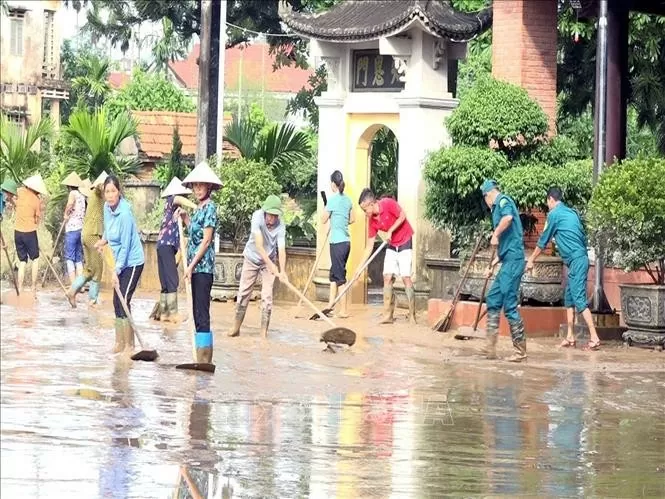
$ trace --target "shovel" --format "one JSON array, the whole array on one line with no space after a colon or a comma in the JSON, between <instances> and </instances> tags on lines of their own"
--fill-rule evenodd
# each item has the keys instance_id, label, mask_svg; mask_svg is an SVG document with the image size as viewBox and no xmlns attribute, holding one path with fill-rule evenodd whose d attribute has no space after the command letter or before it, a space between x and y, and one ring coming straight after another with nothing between
<instances>
[{"instance_id":1,"label":"shovel","mask_svg":"<svg viewBox=\"0 0 665 499\"><path fill-rule=\"evenodd\" d=\"M9 268L10 268L10 272L17 296L19 296L18 280L15 272L14 267L9 255L6 244L3 237L0 232L0 243L2 246L6 256Z\"/></svg>"},{"instance_id":2,"label":"shovel","mask_svg":"<svg viewBox=\"0 0 665 499\"><path fill-rule=\"evenodd\" d=\"M356 272L353 277L341 291L332 303L331 306L324 309L321 314L317 313L311 316L309 320L315 320L321 317L322 313L327 318L334 308L334 307L351 288L354 283L362 274L367 267L380 252L387 245L388 241L384 241L379 247L361 267Z\"/></svg>"},{"instance_id":3,"label":"shovel","mask_svg":"<svg viewBox=\"0 0 665 499\"><path fill-rule=\"evenodd\" d=\"M215 372L216 366L211 363L196 363L195 331L192 335L192 354L195 362L193 363L182 364L176 365L176 369L194 370L213 373ZM183 256L183 270L187 268L186 251L184 240L184 232L181 218L178 216L178 224L180 244L180 252ZM185 286L187 297L187 305L191 311L193 307L191 291L191 282L187 279L185 279Z\"/></svg>"},{"instance_id":4,"label":"shovel","mask_svg":"<svg viewBox=\"0 0 665 499\"><path fill-rule=\"evenodd\" d=\"M285 280L279 280L290 289L294 293L300 297L316 314L320 316L332 327L322 333L320 341L323 341L327 343L331 342L331 338L343 338L345 344L351 346L355 343L356 337L356 333L350 329L336 326L323 312L319 311L315 305L310 301L291 283L286 278Z\"/></svg>"},{"instance_id":5,"label":"shovel","mask_svg":"<svg viewBox=\"0 0 665 499\"><path fill-rule=\"evenodd\" d=\"M142 350L136 353L131 356L131 360L151 362L156 360L159 356L156 350L146 350L129 310L127 304L118 284L114 285L115 293L118 297L124 311L129 321L131 329L138 340ZM110 267L112 273L115 267L112 254L110 248L106 249L107 261Z\"/></svg>"},{"instance_id":6,"label":"shovel","mask_svg":"<svg viewBox=\"0 0 665 499\"><path fill-rule=\"evenodd\" d=\"M54 252L58 244L64 228L65 228L66 220L63 220L61 226L53 245ZM51 264L45 270L43 275L42 284L42 288L46 287L45 286L46 280L48 273L49 268L52 270L54 275L58 277ZM46 255L47 262L51 263L51 258L52 260L53 255L50 256Z\"/></svg>"}]
</instances>

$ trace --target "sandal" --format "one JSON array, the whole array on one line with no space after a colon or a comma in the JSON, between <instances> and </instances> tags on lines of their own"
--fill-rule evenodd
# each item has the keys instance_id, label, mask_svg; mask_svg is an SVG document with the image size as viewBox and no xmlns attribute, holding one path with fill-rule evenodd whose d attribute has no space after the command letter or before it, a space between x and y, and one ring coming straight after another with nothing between
<instances>
[{"instance_id":1,"label":"sandal","mask_svg":"<svg viewBox=\"0 0 665 499\"><path fill-rule=\"evenodd\" d=\"M576 340L569 341L566 337L559 346L559 348L576 348Z\"/></svg>"},{"instance_id":2,"label":"sandal","mask_svg":"<svg viewBox=\"0 0 665 499\"><path fill-rule=\"evenodd\" d=\"M583 348L583 350L588 351L596 351L600 349L601 344L599 340L595 342L591 341L589 341Z\"/></svg>"}]
</instances>

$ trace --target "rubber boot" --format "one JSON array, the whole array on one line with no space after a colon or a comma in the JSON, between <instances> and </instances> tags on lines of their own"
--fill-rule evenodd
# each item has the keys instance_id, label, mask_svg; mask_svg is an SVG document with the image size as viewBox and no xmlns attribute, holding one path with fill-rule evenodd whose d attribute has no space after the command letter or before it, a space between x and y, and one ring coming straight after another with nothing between
<instances>
[{"instance_id":1,"label":"rubber boot","mask_svg":"<svg viewBox=\"0 0 665 499\"><path fill-rule=\"evenodd\" d=\"M115 318L115 342L113 350L113 354L121 352L124 348L125 344L124 329L124 324L123 319L119 318Z\"/></svg>"},{"instance_id":2,"label":"rubber boot","mask_svg":"<svg viewBox=\"0 0 665 499\"><path fill-rule=\"evenodd\" d=\"M409 320L410 324L415 325L417 324L416 317L416 312L415 291L413 287L405 287L405 291L408 303L409 315Z\"/></svg>"},{"instance_id":3,"label":"rubber boot","mask_svg":"<svg viewBox=\"0 0 665 499\"><path fill-rule=\"evenodd\" d=\"M526 346L526 339L524 327L522 320L520 319L519 321L509 322L514 351L514 354L506 360L512 362L521 362L527 359Z\"/></svg>"},{"instance_id":4,"label":"rubber boot","mask_svg":"<svg viewBox=\"0 0 665 499\"><path fill-rule=\"evenodd\" d=\"M244 320L247 309L247 306L237 305L236 310L233 326L229 330L227 334L230 337L236 337L240 335L240 329L242 324Z\"/></svg>"},{"instance_id":5,"label":"rubber boot","mask_svg":"<svg viewBox=\"0 0 665 499\"><path fill-rule=\"evenodd\" d=\"M212 332L196 332L195 338L196 356L197 363L212 363L213 347L213 337Z\"/></svg>"},{"instance_id":6,"label":"rubber boot","mask_svg":"<svg viewBox=\"0 0 665 499\"><path fill-rule=\"evenodd\" d=\"M337 283L333 282L330 283L329 298L327 308L333 308L332 304L336 297L338 288Z\"/></svg>"},{"instance_id":7,"label":"rubber boot","mask_svg":"<svg viewBox=\"0 0 665 499\"><path fill-rule=\"evenodd\" d=\"M390 324L394 322L394 317L393 319L395 303L393 289L393 285L391 284L389 285L384 285L383 294L384 312L379 324Z\"/></svg>"},{"instance_id":8,"label":"rubber boot","mask_svg":"<svg viewBox=\"0 0 665 499\"><path fill-rule=\"evenodd\" d=\"M160 302L158 316L158 320L165 321L169 320L169 314L167 302L167 293L160 293Z\"/></svg>"},{"instance_id":9,"label":"rubber boot","mask_svg":"<svg viewBox=\"0 0 665 499\"><path fill-rule=\"evenodd\" d=\"M80 292L84 285L86 281L83 276L78 276L74 281L72 285L66 293L66 296L70 303L74 308L76 305L76 294Z\"/></svg>"},{"instance_id":10,"label":"rubber boot","mask_svg":"<svg viewBox=\"0 0 665 499\"><path fill-rule=\"evenodd\" d=\"M496 359L496 346L498 338L499 320L499 312L488 312L487 317L487 321L486 342L482 352L487 359Z\"/></svg>"},{"instance_id":11,"label":"rubber boot","mask_svg":"<svg viewBox=\"0 0 665 499\"><path fill-rule=\"evenodd\" d=\"M99 302L99 282L95 280L91 280L89 285L88 294L90 305L97 305Z\"/></svg>"},{"instance_id":12,"label":"rubber boot","mask_svg":"<svg viewBox=\"0 0 665 499\"><path fill-rule=\"evenodd\" d=\"M165 302L166 318L163 318L163 320L171 322L178 322L179 319L178 314L177 292L175 293L166 293L165 296L166 301Z\"/></svg>"},{"instance_id":13,"label":"rubber boot","mask_svg":"<svg viewBox=\"0 0 665 499\"><path fill-rule=\"evenodd\" d=\"M122 319L123 323L124 339L125 341L124 350L131 353L135 347L134 332L128 319L126 318Z\"/></svg>"},{"instance_id":14,"label":"rubber boot","mask_svg":"<svg viewBox=\"0 0 665 499\"><path fill-rule=\"evenodd\" d=\"M271 310L266 310L262 309L261 312L261 334L264 339L266 339L270 322L271 314Z\"/></svg>"}]
</instances>

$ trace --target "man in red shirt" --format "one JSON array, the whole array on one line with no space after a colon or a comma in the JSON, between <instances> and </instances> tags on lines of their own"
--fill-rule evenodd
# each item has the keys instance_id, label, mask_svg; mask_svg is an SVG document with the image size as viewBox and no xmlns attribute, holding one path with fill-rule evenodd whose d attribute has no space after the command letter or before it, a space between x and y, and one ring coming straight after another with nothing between
<instances>
[{"instance_id":1,"label":"man in red shirt","mask_svg":"<svg viewBox=\"0 0 665 499\"><path fill-rule=\"evenodd\" d=\"M377 200L374 194L368 187L361 192L359 199L359 204L368 218L368 237L365 250L360 266L371 256L374 246L375 239L378 232L383 232L382 239L389 241L385 254L383 273L384 281L384 314L379 324L387 324L395 322L393 318L395 303L393 291L393 284L397 275L401 276L404 283L409 309L409 319L411 324L416 324L415 303L415 293L411 277L412 269L412 239L414 232L406 217L405 212L394 199L387 197Z\"/></svg>"}]
</instances>

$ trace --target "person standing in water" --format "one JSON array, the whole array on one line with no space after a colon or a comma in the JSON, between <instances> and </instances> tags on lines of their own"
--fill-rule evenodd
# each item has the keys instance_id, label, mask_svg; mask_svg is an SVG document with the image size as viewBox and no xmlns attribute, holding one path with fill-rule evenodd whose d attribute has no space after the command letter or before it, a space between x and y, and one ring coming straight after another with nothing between
<instances>
[{"instance_id":1,"label":"person standing in water","mask_svg":"<svg viewBox=\"0 0 665 499\"><path fill-rule=\"evenodd\" d=\"M122 197L119 179L114 175L109 175L103 183L105 201L104 208L104 230L102 239L95 243L95 247L101 254L105 245L109 245L113 255L115 267L112 272L112 279L114 290L117 286L125 301L128 309L131 313L131 299L140 279L144 266L144 254L136 223L129 203ZM115 324L115 335L116 339L113 352L130 351L134 349L134 334L117 292L114 291L113 305L116 319Z\"/></svg>"},{"instance_id":2,"label":"person standing in water","mask_svg":"<svg viewBox=\"0 0 665 499\"><path fill-rule=\"evenodd\" d=\"M15 209L16 218L14 236L16 250L19 262L18 267L18 281L19 293L23 293L23 283L28 257L32 262L32 289L36 298L40 254L37 229L41 219L41 202L40 195L47 196L47 190L40 174L36 174L23 181L23 187L18 188Z\"/></svg>"},{"instance_id":3,"label":"person standing in water","mask_svg":"<svg viewBox=\"0 0 665 499\"><path fill-rule=\"evenodd\" d=\"M212 192L222 187L222 182L210 167L207 161L202 161L182 180L182 185L192 189L198 204L191 217L181 208L176 209L176 216L182 216L189 230L189 239L187 249L187 266L185 272L185 278L191 282L193 314L195 326L196 361L200 363L211 363L213 354L213 334L211 330L210 311L211 291L214 277L215 255L213 241L217 223L216 205L211 199Z\"/></svg>"},{"instance_id":4,"label":"person standing in water","mask_svg":"<svg viewBox=\"0 0 665 499\"><path fill-rule=\"evenodd\" d=\"M177 319L178 309L178 297L179 277L176 259L176 254L180 248L179 230L176 217L174 215L179 206L186 206L192 209L196 209L196 205L184 197L193 191L183 186L179 177L174 177L164 191L161 197L166 199L165 207L157 242L158 272L161 288L160 299L157 312L153 317L162 321L172 321Z\"/></svg>"},{"instance_id":5,"label":"person standing in water","mask_svg":"<svg viewBox=\"0 0 665 499\"><path fill-rule=\"evenodd\" d=\"M334 193L328 200L322 219L323 225L330 220L329 237L329 242L331 265L329 276L330 288L328 308L332 308L333 303L337 296L339 288L346 283L346 267L350 252L350 244L349 225L355 222L352 200L344 193L345 185L342 173L336 169L331 176L331 189ZM347 308L347 297L341 299L340 310L335 317L344 318L348 317Z\"/></svg>"},{"instance_id":6,"label":"person standing in water","mask_svg":"<svg viewBox=\"0 0 665 499\"><path fill-rule=\"evenodd\" d=\"M103 273L103 259L95 247L102 237L104 232L104 211L103 184L109 175L104 171L88 186L89 181L84 181L78 189L87 198L87 205L82 227L81 236L85 263L83 275L77 277L67 293L67 297L71 303L75 303L75 296L89 281L88 296L90 305L96 306L99 302L99 291Z\"/></svg>"},{"instance_id":7,"label":"person standing in water","mask_svg":"<svg viewBox=\"0 0 665 499\"><path fill-rule=\"evenodd\" d=\"M76 278L82 275L83 271L83 251L81 239L81 235L85 210L85 198L79 190L82 181L76 172L72 172L62 181L62 185L67 186L69 190L68 200L64 212L65 233L64 248L64 258L66 263L70 284L73 284Z\"/></svg>"}]
</instances>

